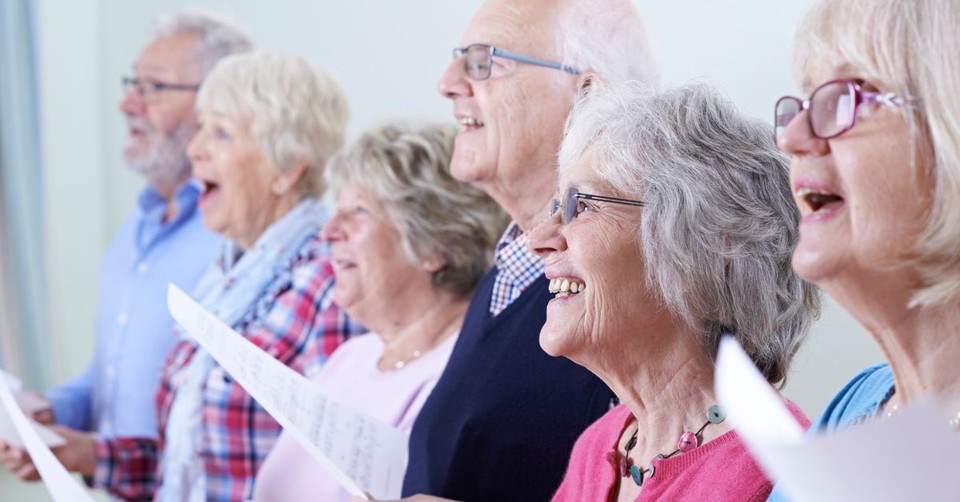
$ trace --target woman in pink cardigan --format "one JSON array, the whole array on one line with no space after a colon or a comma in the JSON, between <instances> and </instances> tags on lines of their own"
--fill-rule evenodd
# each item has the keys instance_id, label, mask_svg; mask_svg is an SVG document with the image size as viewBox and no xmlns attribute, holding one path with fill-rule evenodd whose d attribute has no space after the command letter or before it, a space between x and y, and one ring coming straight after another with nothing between
<instances>
[{"instance_id":1,"label":"woman in pink cardigan","mask_svg":"<svg viewBox=\"0 0 960 502\"><path fill-rule=\"evenodd\" d=\"M744 117L708 87L694 85L654 94L635 84L607 88L600 84L588 89L572 113L559 156L559 188L549 216L532 231L529 247L543 258L554 299L550 301L539 343L551 355L567 357L597 374L621 400L576 442L565 478L554 501L656 500L763 501L772 487L727 422L713 394L713 360L721 336L735 336L771 383L783 382L789 364L820 307L818 292L791 272L790 256L797 238L798 211L791 201L786 158L773 146L771 126Z\"/></svg>"}]
</instances>

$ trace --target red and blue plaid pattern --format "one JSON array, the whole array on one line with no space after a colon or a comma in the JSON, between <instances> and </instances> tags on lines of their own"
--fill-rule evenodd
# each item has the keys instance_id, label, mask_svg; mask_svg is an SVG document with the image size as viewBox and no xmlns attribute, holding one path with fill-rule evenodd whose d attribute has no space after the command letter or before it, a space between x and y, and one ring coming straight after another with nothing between
<instances>
[{"instance_id":1,"label":"red and blue plaid pattern","mask_svg":"<svg viewBox=\"0 0 960 502\"><path fill-rule=\"evenodd\" d=\"M292 277L286 274L285 283L269 289L279 292L263 315L245 321L239 332L262 349L298 372L312 374L346 338L363 330L332 303L333 271L319 241L313 241L314 249L295 265ZM251 498L254 477L281 431L280 425L219 366L215 365L208 375L203 388L203 445L199 453L205 462L207 500L243 500ZM98 446L100 455L94 484L124 498L152 498L154 489L163 483L158 477L158 448L148 448L151 440L107 440ZM167 417L176 395L178 375L187 368L198 347L192 340L184 339L176 345L168 358L156 397L161 449Z\"/></svg>"},{"instance_id":2,"label":"red and blue plaid pattern","mask_svg":"<svg viewBox=\"0 0 960 502\"><path fill-rule=\"evenodd\" d=\"M520 296L522 292L544 273L544 262L527 248L528 234L523 231L514 221L508 227L496 247L494 263L498 270L495 280L489 310L494 317L501 312Z\"/></svg>"}]
</instances>

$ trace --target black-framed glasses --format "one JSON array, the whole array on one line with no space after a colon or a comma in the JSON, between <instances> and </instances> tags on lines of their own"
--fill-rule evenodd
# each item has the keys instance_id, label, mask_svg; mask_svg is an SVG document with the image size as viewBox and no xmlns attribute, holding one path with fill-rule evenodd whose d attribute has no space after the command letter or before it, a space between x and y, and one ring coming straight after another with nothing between
<instances>
[{"instance_id":1,"label":"black-framed glasses","mask_svg":"<svg viewBox=\"0 0 960 502\"><path fill-rule=\"evenodd\" d=\"M618 198L600 195L590 194L579 192L576 187L569 187L565 192L562 200L552 199L549 215L551 217L556 215L558 210L560 210L561 216L561 222L565 225L577 218L586 208L586 206L583 200L591 200L640 207L645 206L645 202L636 200Z\"/></svg>"},{"instance_id":2,"label":"black-framed glasses","mask_svg":"<svg viewBox=\"0 0 960 502\"><path fill-rule=\"evenodd\" d=\"M864 104L878 104L891 107L902 107L917 100L890 92L884 93L864 91L856 81L842 79L827 82L816 88L806 100L791 96L784 96L778 99L775 106L775 123L774 140L778 143L789 124L804 110L808 111L807 116L810 129L814 136L821 139L832 139L853 129L859 107Z\"/></svg>"},{"instance_id":3,"label":"black-framed glasses","mask_svg":"<svg viewBox=\"0 0 960 502\"><path fill-rule=\"evenodd\" d=\"M453 48L453 59L464 57L465 71L468 77L474 80L484 80L490 77L492 68L492 58L495 56L513 60L519 62L553 69L572 74L581 74L580 70L563 64L519 54L486 44L472 44L466 47Z\"/></svg>"},{"instance_id":4,"label":"black-framed glasses","mask_svg":"<svg viewBox=\"0 0 960 502\"><path fill-rule=\"evenodd\" d=\"M136 89L138 96L147 101L156 99L162 93L166 91L198 91L200 84L186 84L172 83L149 79L141 79L134 77L122 77L122 83L124 92L129 93L131 89Z\"/></svg>"}]
</instances>

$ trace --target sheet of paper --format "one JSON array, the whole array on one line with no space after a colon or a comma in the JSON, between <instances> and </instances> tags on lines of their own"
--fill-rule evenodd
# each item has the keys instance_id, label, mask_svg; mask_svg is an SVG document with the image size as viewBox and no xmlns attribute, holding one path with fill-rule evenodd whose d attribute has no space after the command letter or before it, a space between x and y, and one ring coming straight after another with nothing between
<instances>
[{"instance_id":1,"label":"sheet of paper","mask_svg":"<svg viewBox=\"0 0 960 502\"><path fill-rule=\"evenodd\" d=\"M367 492L376 499L395 499L400 497L407 456L408 437L405 433L355 410L326 395L307 379L260 349L207 311L181 290L172 284L168 288L168 307L173 317L256 400L306 449L353 495L364 497Z\"/></svg>"},{"instance_id":2,"label":"sheet of paper","mask_svg":"<svg viewBox=\"0 0 960 502\"><path fill-rule=\"evenodd\" d=\"M24 414L17 403L13 393L9 387L5 378L0 378L0 396L5 414L9 416L17 434L28 452L48 491L55 502L93 502L92 498L69 473L46 445L38 433L34 425Z\"/></svg>"},{"instance_id":3,"label":"sheet of paper","mask_svg":"<svg viewBox=\"0 0 960 502\"><path fill-rule=\"evenodd\" d=\"M796 432L800 426L733 338L726 338L720 342L715 381L717 400L727 410L727 417L768 475L778 483L778 488L792 501L840 502L890 500L957 500L960 490L960 437L947 423L948 414L932 403L919 403L883 421L876 421L828 435L803 437Z\"/></svg>"}]
</instances>

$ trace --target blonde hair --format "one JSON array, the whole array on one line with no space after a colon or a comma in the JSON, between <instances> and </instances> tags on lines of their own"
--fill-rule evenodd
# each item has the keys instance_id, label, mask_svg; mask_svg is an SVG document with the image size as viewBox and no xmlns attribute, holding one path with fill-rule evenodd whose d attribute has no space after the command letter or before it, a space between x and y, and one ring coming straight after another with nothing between
<instances>
[{"instance_id":1,"label":"blonde hair","mask_svg":"<svg viewBox=\"0 0 960 502\"><path fill-rule=\"evenodd\" d=\"M911 125L915 155L920 163L911 168L926 170L936 183L925 228L918 239L906 264L917 269L924 281L923 287L914 293L910 306L936 306L957 298L960 293L960 189L960 61L955 56L956 47L960 47L960 3L956 0L819 0L797 28L795 64L802 85L807 91L816 83L805 80L823 65L844 61L866 74L879 86L919 99L916 105L903 109Z\"/></svg>"},{"instance_id":2,"label":"blonde hair","mask_svg":"<svg viewBox=\"0 0 960 502\"><path fill-rule=\"evenodd\" d=\"M250 53L230 56L220 61L207 77L197 96L197 108L213 109L239 120L249 121L250 129L264 156L281 172L294 168L301 163L307 168L294 187L300 196L319 196L324 190L322 173L327 161L343 146L348 115L348 100L343 88L332 75L305 58L293 55L258 51Z\"/></svg>"}]
</instances>

